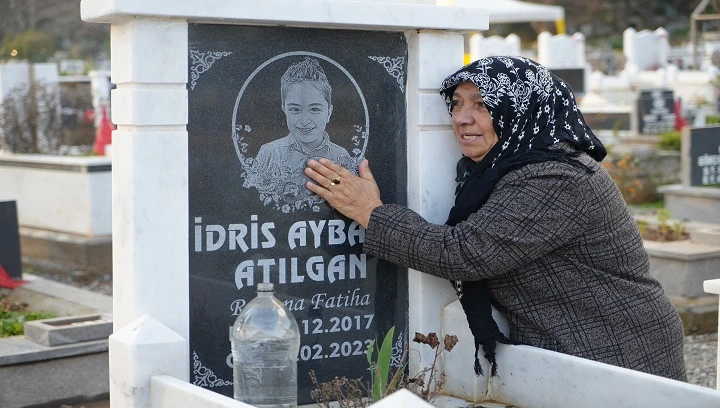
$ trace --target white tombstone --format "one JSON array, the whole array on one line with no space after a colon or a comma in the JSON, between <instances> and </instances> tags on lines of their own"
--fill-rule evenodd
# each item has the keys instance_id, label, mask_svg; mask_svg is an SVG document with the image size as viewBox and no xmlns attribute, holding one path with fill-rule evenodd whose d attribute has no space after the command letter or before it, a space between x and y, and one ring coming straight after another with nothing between
<instances>
[{"instance_id":1,"label":"white tombstone","mask_svg":"<svg viewBox=\"0 0 720 408\"><path fill-rule=\"evenodd\" d=\"M64 59L59 61L59 68L63 75L84 75L87 65L86 61L82 60L74 59Z\"/></svg>"},{"instance_id":2,"label":"white tombstone","mask_svg":"<svg viewBox=\"0 0 720 408\"><path fill-rule=\"evenodd\" d=\"M471 61L486 57L495 56L521 56L521 44L520 37L514 34L511 34L504 38L499 36L484 37L481 33L474 33L469 36L469 50Z\"/></svg>"},{"instance_id":3,"label":"white tombstone","mask_svg":"<svg viewBox=\"0 0 720 408\"><path fill-rule=\"evenodd\" d=\"M626 58L626 65L625 69L632 73L643 71L657 70L666 66L669 49L668 32L662 27L654 31L644 30L638 32L632 28L626 29L623 34L623 53Z\"/></svg>"},{"instance_id":4,"label":"white tombstone","mask_svg":"<svg viewBox=\"0 0 720 408\"><path fill-rule=\"evenodd\" d=\"M0 64L0 101L6 97L13 90L23 86L27 87L31 78L30 65L27 61L17 61ZM56 86L58 82L58 69L56 63L36 63L32 65L34 71L32 75L34 75L36 81L51 86Z\"/></svg>"},{"instance_id":5,"label":"white tombstone","mask_svg":"<svg viewBox=\"0 0 720 408\"><path fill-rule=\"evenodd\" d=\"M590 66L586 63L585 48L585 36L581 33L576 33L571 36L565 34L553 35L547 32L543 32L538 37L538 61L556 74L571 86L576 96L580 96L584 94L588 91L588 87L590 72Z\"/></svg>"},{"instance_id":6,"label":"white tombstone","mask_svg":"<svg viewBox=\"0 0 720 408\"><path fill-rule=\"evenodd\" d=\"M543 32L538 37L538 62L551 69L556 68L584 68L586 64L585 47L585 36L581 33L576 33L571 36L565 34L553 35L547 32Z\"/></svg>"},{"instance_id":7,"label":"white tombstone","mask_svg":"<svg viewBox=\"0 0 720 408\"><path fill-rule=\"evenodd\" d=\"M40 123L44 122L43 117L45 118L51 114L60 115L60 96L58 84L58 68L56 63L35 63L31 64L26 61L14 61L9 63L0 64L0 109L2 109L2 103L9 95L16 91L25 92L29 90L30 81L34 78L35 83L45 88L47 97L55 100L53 102L56 108L56 112L48 112L46 106L40 100L38 104L40 117ZM43 131L39 130L39 139L44 139ZM41 96L41 90L39 87L36 94Z\"/></svg>"},{"instance_id":8,"label":"white tombstone","mask_svg":"<svg viewBox=\"0 0 720 408\"><path fill-rule=\"evenodd\" d=\"M109 108L110 104L111 85L110 76L110 71L106 70L100 70L98 71L90 71L88 74L91 84L92 102L95 115L95 126L98 127L102 116L102 108L104 107ZM110 116L110 111L108 108L107 115Z\"/></svg>"}]
</instances>

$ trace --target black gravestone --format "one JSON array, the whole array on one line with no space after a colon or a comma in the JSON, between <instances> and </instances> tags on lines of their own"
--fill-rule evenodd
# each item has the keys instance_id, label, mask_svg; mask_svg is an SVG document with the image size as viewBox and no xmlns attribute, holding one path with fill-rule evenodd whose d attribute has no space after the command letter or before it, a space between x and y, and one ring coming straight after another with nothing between
<instances>
[{"instance_id":1,"label":"black gravestone","mask_svg":"<svg viewBox=\"0 0 720 408\"><path fill-rule=\"evenodd\" d=\"M565 69L551 69L550 71L558 77L565 81L571 88L575 96L582 96L585 92L585 68L567 68Z\"/></svg>"},{"instance_id":2,"label":"black gravestone","mask_svg":"<svg viewBox=\"0 0 720 408\"><path fill-rule=\"evenodd\" d=\"M21 279L22 275L21 258L19 232L16 201L0 201L0 264L12 279Z\"/></svg>"},{"instance_id":3,"label":"black gravestone","mask_svg":"<svg viewBox=\"0 0 720 408\"><path fill-rule=\"evenodd\" d=\"M298 403L310 403L313 386L308 372L315 370L320 383L339 376L370 379L365 351L372 338L381 340L390 327L397 327L393 360L396 367L407 340L407 270L362 253L364 230L306 189L303 168L309 158L328 157L356 172L359 161L367 157L386 203L406 204L406 76L407 44L403 33L195 24L189 26L189 101L190 319L191 383L229 396L233 395L229 329L243 306L255 297L258 282L274 282L277 297L286 303L297 320L302 335L298 367Z\"/></svg>"},{"instance_id":4,"label":"black gravestone","mask_svg":"<svg viewBox=\"0 0 720 408\"><path fill-rule=\"evenodd\" d=\"M711 126L709 127L693 127L689 129L690 155L690 186L696 186L716 185L720 184L720 126Z\"/></svg>"},{"instance_id":5,"label":"black gravestone","mask_svg":"<svg viewBox=\"0 0 720 408\"><path fill-rule=\"evenodd\" d=\"M641 91L636 102L638 128L639 134L658 134L669 131L674 130L675 126L675 104L672 90L656 89Z\"/></svg>"}]
</instances>

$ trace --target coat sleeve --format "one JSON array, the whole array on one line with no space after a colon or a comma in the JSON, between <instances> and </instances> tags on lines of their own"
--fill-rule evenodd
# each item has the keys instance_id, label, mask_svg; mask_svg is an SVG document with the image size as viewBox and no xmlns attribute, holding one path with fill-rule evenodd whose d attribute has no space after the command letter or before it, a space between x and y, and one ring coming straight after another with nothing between
<instances>
[{"instance_id":1,"label":"coat sleeve","mask_svg":"<svg viewBox=\"0 0 720 408\"><path fill-rule=\"evenodd\" d=\"M508 174L499 182L486 203L479 211L454 227L429 223L416 213L402 206L390 204L376 208L371 215L363 248L366 253L436 276L453 280L478 280L496 277L518 268L578 239L589 223L588 205L591 198L587 174L567 164L545 162L528 166Z\"/></svg>"}]
</instances>

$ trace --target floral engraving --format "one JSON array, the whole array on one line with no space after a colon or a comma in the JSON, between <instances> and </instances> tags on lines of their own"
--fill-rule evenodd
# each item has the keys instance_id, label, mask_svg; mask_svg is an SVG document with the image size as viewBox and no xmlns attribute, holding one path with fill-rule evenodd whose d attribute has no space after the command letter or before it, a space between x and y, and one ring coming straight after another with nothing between
<instances>
[{"instance_id":1,"label":"floral engraving","mask_svg":"<svg viewBox=\"0 0 720 408\"><path fill-rule=\"evenodd\" d=\"M367 57L381 64L391 76L395 78L402 93L404 93L404 73L405 57L396 57L394 58L390 57L372 56Z\"/></svg>"},{"instance_id":2,"label":"floral engraving","mask_svg":"<svg viewBox=\"0 0 720 408\"><path fill-rule=\"evenodd\" d=\"M195 351L193 351L193 371L194 377L193 384L197 386L206 387L215 387L219 386L232 385L232 382L220 379L209 369L202 365Z\"/></svg>"},{"instance_id":3,"label":"floral engraving","mask_svg":"<svg viewBox=\"0 0 720 408\"><path fill-rule=\"evenodd\" d=\"M201 75L209 70L215 61L221 58L233 54L230 52L218 52L214 51L202 52L195 50L190 50L190 56L192 61L191 70L191 89L192 91Z\"/></svg>"},{"instance_id":4,"label":"floral engraving","mask_svg":"<svg viewBox=\"0 0 720 408\"><path fill-rule=\"evenodd\" d=\"M391 351L391 366L395 367L399 367L401 365L403 356L404 348L404 331L397 335L397 339Z\"/></svg>"}]
</instances>

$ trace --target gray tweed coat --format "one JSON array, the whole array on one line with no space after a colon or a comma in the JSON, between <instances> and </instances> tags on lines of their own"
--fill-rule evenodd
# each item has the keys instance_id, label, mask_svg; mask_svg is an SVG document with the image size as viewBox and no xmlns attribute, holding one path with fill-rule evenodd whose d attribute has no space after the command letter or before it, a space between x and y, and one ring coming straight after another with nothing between
<instances>
[{"instance_id":1,"label":"gray tweed coat","mask_svg":"<svg viewBox=\"0 0 720 408\"><path fill-rule=\"evenodd\" d=\"M512 339L525 344L679 380L685 380L683 349L684 332L678 313L658 282L649 275L649 260L636 225L618 189L607 173L586 154L582 161L597 170L593 175L569 164L554 162L532 164L508 173L496 185L486 204L466 221L452 227L428 223L419 215L404 207L390 204L376 208L372 213L366 233L364 252L436 276L452 280L488 280L493 303L508 319Z\"/></svg>"}]
</instances>

